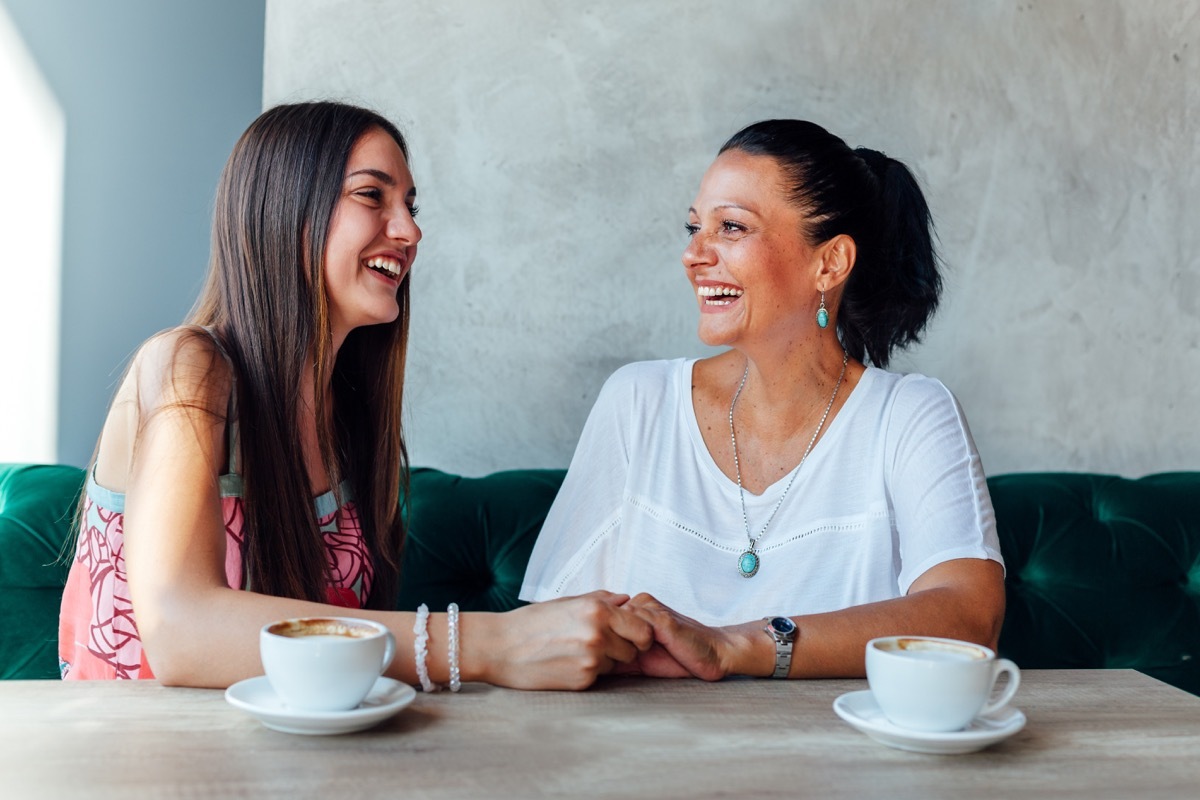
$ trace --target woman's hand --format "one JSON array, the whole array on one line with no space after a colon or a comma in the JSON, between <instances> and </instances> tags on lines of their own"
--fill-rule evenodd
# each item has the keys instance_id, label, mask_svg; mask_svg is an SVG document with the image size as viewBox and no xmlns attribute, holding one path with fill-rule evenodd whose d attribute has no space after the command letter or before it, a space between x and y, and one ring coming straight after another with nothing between
<instances>
[{"instance_id":1,"label":"woman's hand","mask_svg":"<svg viewBox=\"0 0 1200 800\"><path fill-rule=\"evenodd\" d=\"M586 689L601 675L613 671L614 665L632 663L654 643L651 624L625 605L629 596L597 590L589 594L537 603L502 614L464 614L462 636L464 680L481 680L498 685L524 689Z\"/></svg>"},{"instance_id":2,"label":"woman's hand","mask_svg":"<svg viewBox=\"0 0 1200 800\"><path fill-rule=\"evenodd\" d=\"M655 645L642 653L631 668L619 668L620 672L635 672L656 677L692 677L713 681L735 674L751 674L738 666L745 658L749 644L741 634L743 626L732 628L715 628L706 626L667 607L650 595L643 593L631 599L625 606L654 627Z\"/></svg>"},{"instance_id":3,"label":"woman's hand","mask_svg":"<svg viewBox=\"0 0 1200 800\"><path fill-rule=\"evenodd\" d=\"M660 644L656 642L647 651L641 652L635 660L626 664L618 664L614 666L613 675L634 675L661 678L688 678L693 677L692 673L684 667Z\"/></svg>"}]
</instances>

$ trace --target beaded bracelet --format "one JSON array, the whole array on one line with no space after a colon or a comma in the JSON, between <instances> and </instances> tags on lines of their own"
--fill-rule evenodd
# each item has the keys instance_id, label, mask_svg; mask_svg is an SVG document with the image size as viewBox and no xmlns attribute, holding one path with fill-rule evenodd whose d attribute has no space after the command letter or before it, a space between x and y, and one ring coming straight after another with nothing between
<instances>
[{"instance_id":1,"label":"beaded bracelet","mask_svg":"<svg viewBox=\"0 0 1200 800\"><path fill-rule=\"evenodd\" d=\"M441 687L431 681L427 667L428 649L427 651L429 610L427 605L422 603L417 610L413 631L415 635L414 642L414 652L416 672L423 691L430 693L437 692Z\"/></svg>"},{"instance_id":2,"label":"beaded bracelet","mask_svg":"<svg viewBox=\"0 0 1200 800\"><path fill-rule=\"evenodd\" d=\"M456 603L450 603L447 609L448 619L448 637L449 687L451 692L459 692L461 685L459 663L459 609Z\"/></svg>"}]
</instances>

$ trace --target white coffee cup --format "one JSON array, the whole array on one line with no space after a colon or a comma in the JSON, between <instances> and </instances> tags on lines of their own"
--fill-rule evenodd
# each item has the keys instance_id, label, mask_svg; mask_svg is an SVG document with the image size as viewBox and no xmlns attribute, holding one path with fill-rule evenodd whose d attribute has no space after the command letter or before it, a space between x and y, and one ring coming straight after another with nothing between
<instances>
[{"instance_id":1,"label":"white coffee cup","mask_svg":"<svg viewBox=\"0 0 1200 800\"><path fill-rule=\"evenodd\" d=\"M965 641L919 636L891 636L873 639L866 645L866 670L871 691L884 714L894 725L915 731L944 732L961 730L978 716L994 712L1008 703L1019 687L1020 672L1016 664L1007 659L1001 659L989 648ZM1005 673L1009 675L1007 684L997 698L990 699L998 678Z\"/></svg>"},{"instance_id":2,"label":"white coffee cup","mask_svg":"<svg viewBox=\"0 0 1200 800\"><path fill-rule=\"evenodd\" d=\"M395 639L386 626L369 620L343 617L315 617L282 620L265 626L260 630L260 653L265 672L272 689L287 707L304 711L345 711L357 707L392 661L395 651Z\"/></svg>"}]
</instances>

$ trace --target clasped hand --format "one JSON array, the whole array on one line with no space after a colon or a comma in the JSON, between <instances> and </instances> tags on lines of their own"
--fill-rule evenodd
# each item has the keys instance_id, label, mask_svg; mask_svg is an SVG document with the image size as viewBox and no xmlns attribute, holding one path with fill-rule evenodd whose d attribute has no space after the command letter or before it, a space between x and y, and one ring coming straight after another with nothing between
<instances>
[{"instance_id":1,"label":"clasped hand","mask_svg":"<svg viewBox=\"0 0 1200 800\"><path fill-rule=\"evenodd\" d=\"M709 627L675 611L648 594L642 593L629 600L622 606L652 627L654 640L648 648L640 649L633 660L615 665L613 672L617 674L638 674L656 677L692 677L710 681L715 681L734 673L732 661L737 649L736 643L725 629Z\"/></svg>"},{"instance_id":2,"label":"clasped hand","mask_svg":"<svg viewBox=\"0 0 1200 800\"><path fill-rule=\"evenodd\" d=\"M693 677L714 681L732 673L732 658L736 653L735 641L727 629L711 628L675 612L646 593L634 597L598 590L589 594L536 603L499 616L508 620L507 632L490 646L490 682L517 688L583 689L591 685L602 674L637 674L658 677Z\"/></svg>"}]
</instances>

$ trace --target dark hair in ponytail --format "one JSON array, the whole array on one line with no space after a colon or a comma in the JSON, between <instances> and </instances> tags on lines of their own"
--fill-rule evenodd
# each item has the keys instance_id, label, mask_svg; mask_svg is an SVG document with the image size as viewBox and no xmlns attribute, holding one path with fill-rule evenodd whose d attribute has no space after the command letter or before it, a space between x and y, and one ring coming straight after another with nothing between
<instances>
[{"instance_id":1,"label":"dark hair in ponytail","mask_svg":"<svg viewBox=\"0 0 1200 800\"><path fill-rule=\"evenodd\" d=\"M938 304L942 284L928 206L914 176L902 163L874 150L849 148L845 142L814 123L796 120L772 120L755 123L738 132L722 146L720 153L732 150L775 158L788 177L790 198L807 215L806 237L815 246L843 233L854 240L858 249L855 267L846 283L836 317L840 341L850 354L861 361L867 356L876 366L885 367L893 351L917 341Z\"/></svg>"}]
</instances>

